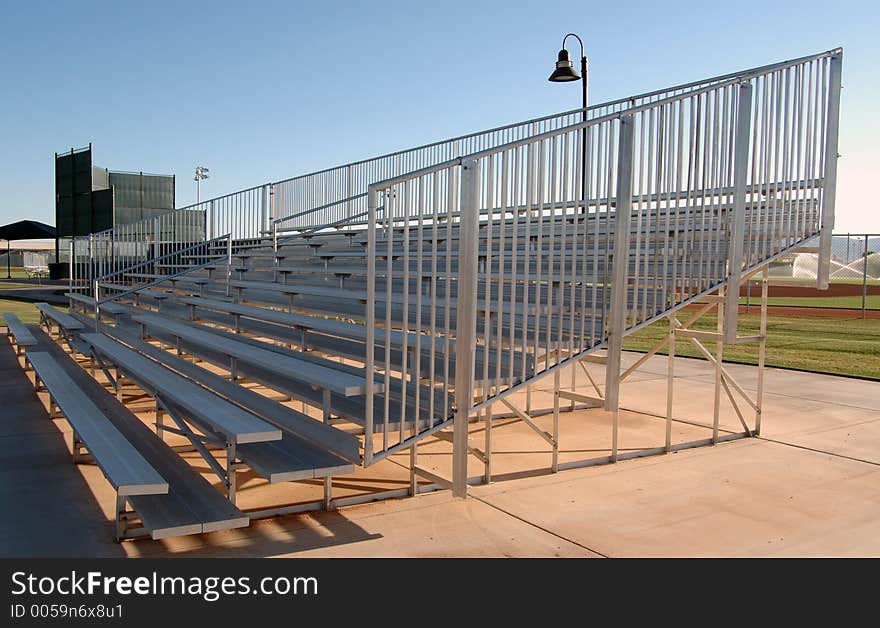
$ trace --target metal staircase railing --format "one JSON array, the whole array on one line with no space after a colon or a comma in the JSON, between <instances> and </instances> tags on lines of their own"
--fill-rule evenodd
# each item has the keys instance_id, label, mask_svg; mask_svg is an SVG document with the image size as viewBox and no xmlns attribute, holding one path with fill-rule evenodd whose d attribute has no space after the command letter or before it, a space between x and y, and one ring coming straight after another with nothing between
<instances>
[{"instance_id":1,"label":"metal staircase railing","mask_svg":"<svg viewBox=\"0 0 880 628\"><path fill-rule=\"evenodd\" d=\"M362 224L367 212L367 188L374 182L414 171L458 157L570 126L585 117L582 109L567 111L441 141L276 182L264 184L178 209L168 214L82 237L73 238L70 243L71 289L89 291L95 279L168 252L175 247L184 248L199 238L207 240L228 232L236 240L253 240L280 232L315 228L325 225ZM586 113L587 119L596 119L633 107L655 102L736 78L771 72L779 68L781 63L754 70L746 70L590 106Z\"/></svg>"},{"instance_id":2,"label":"metal staircase railing","mask_svg":"<svg viewBox=\"0 0 880 628\"><path fill-rule=\"evenodd\" d=\"M454 394L454 407L432 413L428 420L388 421L395 415L386 398L384 409L374 414L372 378L367 378L366 433L380 436L365 441L365 464L380 460L454 423L453 485L460 495L466 490L467 422L473 414L599 348L608 348L605 408L617 409L622 336L726 284L728 305L724 327L726 338L735 337L739 284L742 274L808 240L828 234L833 223L838 104L842 50L838 49L697 85L693 89L527 137L372 184L369 188L366 369L382 377L397 374L413 384L399 403L419 406L418 381L430 381L439 398ZM377 326L405 331L402 351L395 351L390 334L375 332ZM482 371L483 387L475 389L475 369Z\"/></svg>"}]
</instances>

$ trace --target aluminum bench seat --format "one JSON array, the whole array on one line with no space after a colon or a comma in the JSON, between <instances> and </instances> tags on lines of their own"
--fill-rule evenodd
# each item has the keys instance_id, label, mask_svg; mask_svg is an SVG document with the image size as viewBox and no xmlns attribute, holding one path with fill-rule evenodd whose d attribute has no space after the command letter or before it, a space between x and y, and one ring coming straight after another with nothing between
<instances>
[{"instance_id":1,"label":"aluminum bench seat","mask_svg":"<svg viewBox=\"0 0 880 628\"><path fill-rule=\"evenodd\" d=\"M167 412L179 411L208 434L218 432L224 437L227 454L227 464L225 470L216 463L215 471L223 476L229 498L234 503L236 498L235 475L239 466L238 460L269 481L276 482L310 479L349 471L353 468L350 463L270 424L261 418L176 372L105 335L84 334L82 338L119 368L123 368L128 376L146 391L160 399ZM206 450L199 452L210 462Z\"/></svg>"},{"instance_id":2,"label":"aluminum bench seat","mask_svg":"<svg viewBox=\"0 0 880 628\"><path fill-rule=\"evenodd\" d=\"M50 321L54 322L57 326L68 332L75 332L83 329L83 325L78 321L69 315L62 312L45 302L39 302L34 304L36 308L40 311L42 317L47 324Z\"/></svg>"},{"instance_id":3,"label":"aluminum bench seat","mask_svg":"<svg viewBox=\"0 0 880 628\"><path fill-rule=\"evenodd\" d=\"M104 416L100 409L84 391L71 379L53 356L45 352L30 352L27 357L39 381L45 386L52 402L57 405L74 431L75 444L80 439L117 493L121 496L168 493L168 484L156 470L142 457L138 451Z\"/></svg>"},{"instance_id":4,"label":"aluminum bench seat","mask_svg":"<svg viewBox=\"0 0 880 628\"><path fill-rule=\"evenodd\" d=\"M239 331L245 331L313 349L362 361L365 357L366 328L361 325L252 306L219 302L197 297L185 297L177 300L192 307L210 311L229 314L235 317L230 326L229 321L217 317L199 316L214 323L219 323ZM428 338L413 332L405 333L394 329L389 337L383 328L376 328L374 334L376 351L383 351L385 341L388 336L396 355L400 355L405 339L408 350L413 352L420 340L422 351L419 375L426 377L432 367ZM445 364L445 341L438 340L435 347L434 366L438 373L443 371ZM529 369L532 362L531 357L514 350L514 362L519 369L524 358ZM500 356L502 363L506 365L510 362L511 351L505 348L498 352L492 350L493 358ZM455 373L454 340L450 340L449 366L451 375ZM476 357L477 377L481 377L483 364L482 352L478 352ZM290 327L300 329L299 333L290 333ZM495 364L493 359L490 364L490 369L494 374ZM308 353L302 357L308 360ZM408 361L412 368L412 358Z\"/></svg>"},{"instance_id":5,"label":"aluminum bench seat","mask_svg":"<svg viewBox=\"0 0 880 628\"><path fill-rule=\"evenodd\" d=\"M232 402L245 408L281 429L316 445L321 449L335 454L338 458L330 462L336 473L345 460L360 463L359 441L356 437L312 418L298 411L276 402L264 396L153 345L138 339L136 334L117 327L108 327L104 332L143 354L161 362L181 374L199 383Z\"/></svg>"},{"instance_id":6,"label":"aluminum bench seat","mask_svg":"<svg viewBox=\"0 0 880 628\"><path fill-rule=\"evenodd\" d=\"M261 340L218 328L210 328L210 332L221 337L286 356L329 367L361 378L365 378L365 372L362 367L340 363L315 354L311 351L305 352L276 345L269 344ZM388 382L389 395L393 401L399 403L403 384L399 377L391 376ZM420 384L420 401L424 404L428 403L431 396L431 388ZM363 343L348 341L353 344L355 348L360 348L360 352L352 351L352 357L360 361L364 359ZM384 385L384 375L376 374L374 380L377 390L381 390ZM434 390L435 404L438 408L443 406L442 395ZM329 341L346 342L345 339L334 338L325 336L321 341L322 346ZM450 356L449 365L450 371L454 373L454 353ZM437 369L443 369L443 357L438 355L437 362ZM420 372L420 377L426 377L429 371L427 365ZM416 385L412 382L407 382L407 387L411 389ZM428 365L427 356L423 356L423 364ZM254 332L259 333L264 329L258 326ZM307 338L316 339L320 334L315 334Z\"/></svg>"},{"instance_id":7,"label":"aluminum bench seat","mask_svg":"<svg viewBox=\"0 0 880 628\"><path fill-rule=\"evenodd\" d=\"M292 327L303 330L320 331L331 335L360 340L365 340L367 335L365 327L361 325L334 320L278 311L260 307L244 305L240 303L228 303L197 297L184 297L177 300L194 308L201 308L231 314L237 317L244 317ZM415 343L417 339L417 334L393 330L389 334L383 329L376 329L374 333L377 340L383 342L388 336L393 346L401 347L405 342Z\"/></svg>"},{"instance_id":8,"label":"aluminum bench seat","mask_svg":"<svg viewBox=\"0 0 880 628\"><path fill-rule=\"evenodd\" d=\"M40 349L55 359L66 374L100 410L106 420L114 426L148 464L167 482L167 493L151 495L129 495L124 498L133 508L143 524L143 532L136 529L126 532L124 520L117 520L117 538L147 534L154 539L245 527L249 524L249 518L227 500L223 495L155 434L136 416L68 356L44 334L35 329L40 339ZM120 512L125 503L117 504L116 514L118 519Z\"/></svg>"},{"instance_id":9,"label":"aluminum bench seat","mask_svg":"<svg viewBox=\"0 0 880 628\"><path fill-rule=\"evenodd\" d=\"M37 341L31 332L20 320L15 313L4 313L3 318L7 327L7 335L12 337L16 345L16 349L19 354L24 350L36 345Z\"/></svg>"},{"instance_id":10,"label":"aluminum bench seat","mask_svg":"<svg viewBox=\"0 0 880 628\"><path fill-rule=\"evenodd\" d=\"M167 368L102 334L82 334L82 339L95 351L115 365L144 390L183 409L189 416L224 436L229 442L237 444L281 440L281 431L251 413L231 404L195 383L180 376Z\"/></svg>"},{"instance_id":11,"label":"aluminum bench seat","mask_svg":"<svg viewBox=\"0 0 880 628\"><path fill-rule=\"evenodd\" d=\"M258 367L270 369L311 386L347 396L355 396L365 394L365 378L346 373L338 369L308 362L297 358L280 356L268 350L248 345L233 339L220 337L205 328L201 328L158 315L145 313L133 316L134 321L149 328L157 328L179 339L206 346L215 351L223 353L240 364L247 363Z\"/></svg>"},{"instance_id":12,"label":"aluminum bench seat","mask_svg":"<svg viewBox=\"0 0 880 628\"><path fill-rule=\"evenodd\" d=\"M365 399L364 395L348 396L331 391L328 396L323 390L292 377L282 369L270 365L239 362L237 371L251 379L291 397L363 426L365 413ZM181 341L180 345L186 352L223 368L229 368L228 359L224 351L213 348L219 340L226 339L239 344L249 345L269 354L275 354L271 361L281 364L289 356L301 361L308 357L282 347L275 347L253 339L211 328L210 333L217 337L215 342L194 344ZM414 404L410 398L405 410L401 410L399 398L395 393L401 386L391 377L390 395L392 412L406 412L406 422L411 422L414 415ZM422 385L420 392L419 416L423 423L430 415L430 389ZM383 386L381 377L376 378L377 393L374 399L374 412L380 417L384 407L384 397L381 393ZM179 338L157 327L150 330L150 336L164 342L173 343ZM337 367L363 378L363 371L357 368L336 363ZM437 392L434 399L436 407L443 407L442 393ZM321 360L317 356L307 356L314 360ZM451 399L447 407L451 407Z\"/></svg>"},{"instance_id":13,"label":"aluminum bench seat","mask_svg":"<svg viewBox=\"0 0 880 628\"><path fill-rule=\"evenodd\" d=\"M72 301L77 303L93 311L95 304L94 298L90 296L78 293L70 292L66 292L64 296L68 297ZM127 313L127 309L123 306L109 301L100 305L101 312L113 315L119 315Z\"/></svg>"}]
</instances>

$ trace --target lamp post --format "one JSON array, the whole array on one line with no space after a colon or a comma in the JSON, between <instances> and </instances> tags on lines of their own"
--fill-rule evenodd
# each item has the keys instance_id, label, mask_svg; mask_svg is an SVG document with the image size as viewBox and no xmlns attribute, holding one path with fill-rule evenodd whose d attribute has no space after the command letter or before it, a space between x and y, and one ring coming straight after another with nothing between
<instances>
[{"instance_id":1,"label":"lamp post","mask_svg":"<svg viewBox=\"0 0 880 628\"><path fill-rule=\"evenodd\" d=\"M210 178L208 174L209 169L203 166L197 166L195 170L195 175L194 179L197 184L197 203L200 203L200 186L201 180Z\"/></svg>"},{"instance_id":2,"label":"lamp post","mask_svg":"<svg viewBox=\"0 0 880 628\"><path fill-rule=\"evenodd\" d=\"M555 69L548 79L551 82L569 82L582 80L582 121L587 121L588 91L588 61L585 55L583 42L577 34L568 32L563 39L561 48L558 55ZM586 166L587 147L586 142L586 127L582 131L582 170L581 175L582 199L583 203L582 212L587 213ZM580 43L581 57L581 71L580 75L574 68L568 51L565 47L566 40L570 37L574 37Z\"/></svg>"}]
</instances>

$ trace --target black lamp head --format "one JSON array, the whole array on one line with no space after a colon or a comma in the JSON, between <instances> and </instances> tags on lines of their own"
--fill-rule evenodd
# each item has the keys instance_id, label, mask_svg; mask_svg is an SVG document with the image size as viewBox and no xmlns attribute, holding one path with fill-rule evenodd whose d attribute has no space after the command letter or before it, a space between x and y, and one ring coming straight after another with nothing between
<instances>
[{"instance_id":1,"label":"black lamp head","mask_svg":"<svg viewBox=\"0 0 880 628\"><path fill-rule=\"evenodd\" d=\"M559 51L556 64L556 68L549 78L549 82L567 82L579 80L582 76L574 69L567 50L564 48Z\"/></svg>"}]
</instances>

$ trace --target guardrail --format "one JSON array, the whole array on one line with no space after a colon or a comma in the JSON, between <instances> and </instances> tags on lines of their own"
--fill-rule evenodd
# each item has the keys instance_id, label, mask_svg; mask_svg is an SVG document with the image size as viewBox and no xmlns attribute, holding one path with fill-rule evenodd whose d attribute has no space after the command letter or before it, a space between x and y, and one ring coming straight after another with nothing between
<instances>
[{"instance_id":1,"label":"guardrail","mask_svg":"<svg viewBox=\"0 0 880 628\"><path fill-rule=\"evenodd\" d=\"M280 181L267 183L178 209L168 214L74 239L74 270L77 274L71 278L71 285L90 285L96 276L124 268L121 264L149 259L137 256L164 252L177 242L174 238L181 237L180 243L186 247L188 232L178 236L174 226L178 220L203 233L203 239L229 233L237 240L256 238L278 232L315 228L324 225L362 224L367 212L367 188L371 183L410 172L455 158L566 127L585 119L596 119L632 107L656 102L738 77L751 76L784 65L775 65L737 72L619 99L591 106L586 110L576 109L528 120L380 156ZM166 218L179 213L188 218Z\"/></svg>"},{"instance_id":2,"label":"guardrail","mask_svg":"<svg viewBox=\"0 0 880 628\"><path fill-rule=\"evenodd\" d=\"M373 378L367 377L366 433L382 435L364 440L367 465L409 446L454 422L454 485L463 494L466 475L467 423L471 415L526 386L536 376L557 371L598 347L608 347L605 407L617 409L622 336L728 283L725 335L735 335L739 281L743 276L794 246L825 232L833 223L841 49L736 75L559 129L554 129L373 184L369 187L366 369L380 377L403 376L402 407L428 404L427 418L393 421L398 415L385 397L384 407L374 412ZM377 333L377 327L404 331L402 351L388 332ZM433 384L427 401L417 384L425 379ZM435 407L434 398L444 399L453 394L453 407Z\"/></svg>"}]
</instances>

